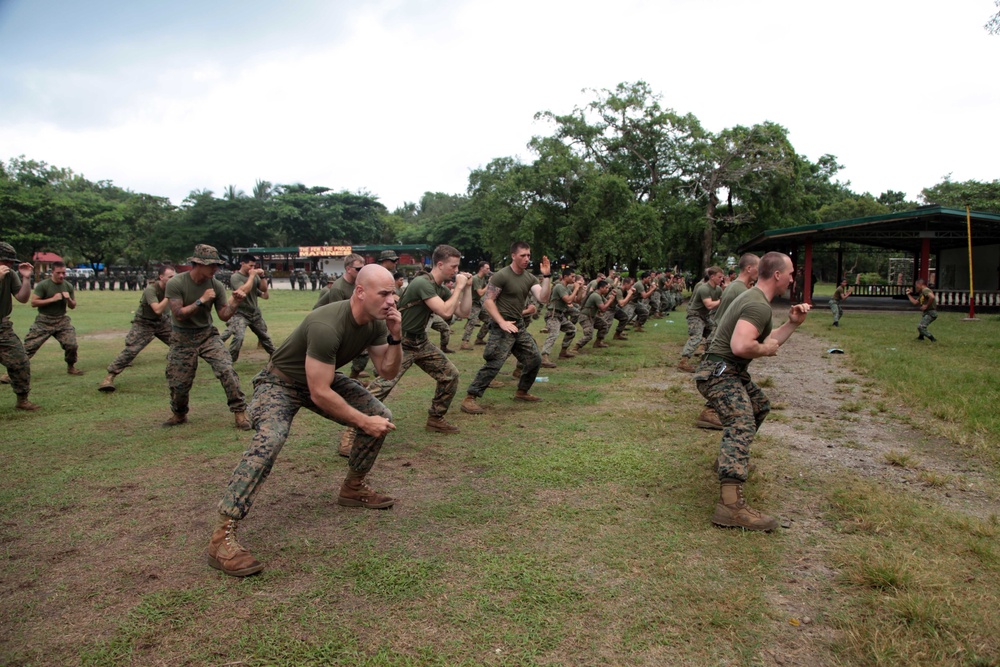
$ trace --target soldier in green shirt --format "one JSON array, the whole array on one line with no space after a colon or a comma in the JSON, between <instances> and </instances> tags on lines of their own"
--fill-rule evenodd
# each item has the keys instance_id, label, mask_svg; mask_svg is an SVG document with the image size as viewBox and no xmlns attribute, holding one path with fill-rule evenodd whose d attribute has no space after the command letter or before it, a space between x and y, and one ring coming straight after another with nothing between
<instances>
[{"instance_id":1,"label":"soldier in green shirt","mask_svg":"<svg viewBox=\"0 0 1000 667\"><path fill-rule=\"evenodd\" d=\"M24 340L24 350L30 360L45 341L53 337L58 341L64 351L64 358L67 365L67 373L71 375L83 375L83 371L75 367L78 356L78 347L75 330L67 313L67 308L76 309L75 291L73 287L66 279L67 267L62 261L53 262L51 277L40 282L35 286L31 299L31 306L38 309L38 313Z\"/></svg>"},{"instance_id":2,"label":"soldier in green shirt","mask_svg":"<svg viewBox=\"0 0 1000 667\"><path fill-rule=\"evenodd\" d=\"M848 285L846 276L839 283L830 301L830 306L833 316L833 327L839 327L839 321L843 314L843 303L852 293Z\"/></svg>"},{"instance_id":3,"label":"soldier in green shirt","mask_svg":"<svg viewBox=\"0 0 1000 667\"><path fill-rule=\"evenodd\" d=\"M31 292L30 283L32 264L25 262L19 262L14 247L4 242L0 242L0 362L9 372L2 377L3 383L12 385L16 398L15 409L30 411L38 410L39 406L28 400L30 389L30 362L22 343L14 331L10 318L14 300L27 304Z\"/></svg>"},{"instance_id":4,"label":"soldier in green shirt","mask_svg":"<svg viewBox=\"0 0 1000 667\"><path fill-rule=\"evenodd\" d=\"M936 306L936 296L923 279L917 279L915 282L916 296L913 294L913 290L907 290L907 296L911 303L918 306L923 314L917 328L918 332L918 336L917 340L922 340L926 338L932 342L936 342L936 338L929 332L928 328L931 323L937 319Z\"/></svg>"},{"instance_id":5,"label":"soldier in green shirt","mask_svg":"<svg viewBox=\"0 0 1000 667\"><path fill-rule=\"evenodd\" d=\"M326 291L322 293L312 309L316 309L323 305L349 299L354 290L357 275L365 265L365 259L359 254L350 254L344 260L345 271ZM365 371L368 361L367 351L362 351L352 363L352 368L350 376L353 379L362 379L370 376Z\"/></svg>"},{"instance_id":6,"label":"soldier in green shirt","mask_svg":"<svg viewBox=\"0 0 1000 667\"><path fill-rule=\"evenodd\" d=\"M250 430L250 424L246 416L245 397L240 388L239 378L232 366L232 360L213 324L211 312L213 306L222 321L228 321L236 312L245 295L243 290L235 290L227 303L225 286L214 277L223 261L214 247L199 243L189 261L193 268L185 273L177 274L167 282L165 293L170 309L173 329L166 372L171 397L170 401L172 417L162 424L168 427L186 423L189 406L189 395L194 379L199 357L210 363L225 392L229 408L234 415L235 426L242 430Z\"/></svg>"},{"instance_id":7,"label":"soldier in green shirt","mask_svg":"<svg viewBox=\"0 0 1000 667\"><path fill-rule=\"evenodd\" d=\"M471 293L472 299L472 304L467 323L464 329L460 350L473 350L473 345L469 343L473 329L479 324L481 325L475 341L475 345L485 345L485 338L488 332L488 317L482 307L482 297L485 293L491 268L489 262L480 261L477 270L472 279Z\"/></svg>"},{"instance_id":8,"label":"soldier in green shirt","mask_svg":"<svg viewBox=\"0 0 1000 667\"><path fill-rule=\"evenodd\" d=\"M608 344L603 342L609 330L609 323L601 316L613 305L614 299L607 296L610 289L608 282L602 279L598 279L595 284L595 288L586 297L581 308L580 323L583 333L581 340L576 345L576 352L581 351L584 346L593 339L595 329L597 329L597 338L594 344L594 348L601 348L608 347Z\"/></svg>"},{"instance_id":9,"label":"soldier in green shirt","mask_svg":"<svg viewBox=\"0 0 1000 667\"><path fill-rule=\"evenodd\" d=\"M680 361L677 366L678 370L693 373L697 369L689 362L692 356L704 338L705 329L709 326L709 313L718 306L720 295L716 297L716 290L724 279L724 274L721 268L714 266L707 268L704 280L698 283L693 290L688 306L686 317L689 337L683 348Z\"/></svg>"},{"instance_id":10,"label":"soldier in green shirt","mask_svg":"<svg viewBox=\"0 0 1000 667\"><path fill-rule=\"evenodd\" d=\"M270 296L268 286L263 277L263 270L257 267L257 257L249 253L242 256L240 269L230 276L230 284L233 290L238 290L250 280L255 284L247 290L246 297L240 304L237 311L229 321L226 331L221 335L221 340L226 341L231 335L232 341L229 345L229 351L234 364L238 359L245 335L248 326L257 337L261 345L269 355L274 352L275 348L257 302L258 297L267 300Z\"/></svg>"},{"instance_id":11,"label":"soldier in green shirt","mask_svg":"<svg viewBox=\"0 0 1000 667\"><path fill-rule=\"evenodd\" d=\"M743 494L743 486L747 479L750 463L750 448L754 437L770 410L768 399L761 388L753 382L747 368L753 359L777 354L779 348L805 320L810 307L807 303L795 305L789 309L789 321L772 331L771 301L786 290L793 281L794 271L790 257L781 253L769 252L760 260L758 284L736 298L718 321L718 332L701 361L694 377L699 392L709 401L724 426L718 460L718 475L720 482L720 497L711 521L716 525L766 531L777 528L777 521L748 505Z\"/></svg>"},{"instance_id":12,"label":"soldier in green shirt","mask_svg":"<svg viewBox=\"0 0 1000 667\"><path fill-rule=\"evenodd\" d=\"M546 326L548 333L541 350L542 358L541 367L546 368L555 368L556 364L552 362L549 356L560 332L565 333L558 358L572 358L576 354L569 349L576 334L576 325L568 318L568 311L570 306L585 288L585 283L582 278L575 280L572 269L567 268L562 271L561 279L553 287L549 302L551 310L546 319Z\"/></svg>"}]
</instances>

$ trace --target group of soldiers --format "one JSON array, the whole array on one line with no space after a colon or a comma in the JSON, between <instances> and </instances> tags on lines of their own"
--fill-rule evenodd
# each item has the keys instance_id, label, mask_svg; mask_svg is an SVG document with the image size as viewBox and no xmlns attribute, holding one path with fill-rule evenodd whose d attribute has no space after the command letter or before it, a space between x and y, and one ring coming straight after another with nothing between
<instances>
[{"instance_id":1,"label":"group of soldiers","mask_svg":"<svg viewBox=\"0 0 1000 667\"><path fill-rule=\"evenodd\" d=\"M229 575L248 576L264 568L237 539L237 529L274 464L299 409L304 407L346 427L339 441L349 469L336 498L339 505L372 509L390 508L396 500L371 488L366 479L387 435L396 428L384 401L413 364L436 380L425 428L446 435L461 431L445 417L459 390L459 374L446 346L436 347L427 336L432 322L467 318L461 350L482 343L484 363L469 384L459 409L467 415L482 415L491 408L482 402L488 390L504 386L495 379L510 355L517 359L513 400L529 404L543 400L532 392L540 368L555 368L552 353L562 332L559 358L572 358L592 341L595 349L609 346L604 339L627 341L626 328L642 333L647 320L668 314L682 303L684 277L654 270L635 277L609 272L589 280L567 268L556 277L546 256L531 273L531 247L519 242L510 247L511 263L492 274L488 263L480 263L475 274L459 272L460 250L443 244L434 249L430 269L406 282L394 269L399 258L389 250L372 265L356 254L347 258L344 273L325 290L310 313L279 347L272 344L256 300L269 298L267 282L253 255L244 255L227 288L215 275L224 263L214 247L199 244L189 260L193 269L181 274L164 265L144 291L123 351L109 367L101 391L114 391L114 379L154 337L169 345L166 371L172 414L163 426L174 427L187 423L190 390L199 357L207 361L222 385L237 428L256 431L218 504L219 520L209 542L207 563ZM688 365L707 329L710 333L699 364L690 371L714 415L711 427L723 430L717 464L721 493L712 520L717 525L772 531L777 521L750 507L743 495L753 437L769 411L767 398L747 372L751 359L773 355L805 318L809 305L794 305L784 326L772 327L770 301L789 288L794 276L790 258L771 252L760 259L750 254L740 259L740 272L726 287L722 270L711 266L694 290L687 310L689 338L677 368ZM6 366L21 410L38 409L28 400L30 356L47 337L56 337L65 349L68 373L77 374L75 336L65 310L76 306L73 286L64 281L65 267L54 267L53 276L36 287L30 299L40 313L22 347L9 322L12 300L28 302L31 264L17 263L13 247L0 243L0 363ZM246 327L257 334L270 359L253 380L254 396L247 403L234 367ZM544 310L547 336L540 350L528 327ZM212 310L230 326L222 336L213 324ZM367 384L360 377L369 360L377 377ZM337 370L351 363L350 376ZM477 325L482 325L474 343L470 341ZM233 338L226 350L223 337Z\"/></svg>"},{"instance_id":2,"label":"group of soldiers","mask_svg":"<svg viewBox=\"0 0 1000 667\"><path fill-rule=\"evenodd\" d=\"M322 288L326 283L327 277L325 273L317 269L311 271L307 271L303 269L295 269L289 276L290 288L294 290L297 286L300 291L306 291L308 282L312 292Z\"/></svg>"},{"instance_id":3,"label":"group of soldiers","mask_svg":"<svg viewBox=\"0 0 1000 667\"><path fill-rule=\"evenodd\" d=\"M137 291L145 288L147 283L155 279L155 274L136 269L107 271L92 272L86 275L81 274L74 270L68 270L65 280L77 290L82 291L102 291L107 290L114 291L117 287L119 291ZM43 276L47 278L51 276Z\"/></svg>"}]
</instances>

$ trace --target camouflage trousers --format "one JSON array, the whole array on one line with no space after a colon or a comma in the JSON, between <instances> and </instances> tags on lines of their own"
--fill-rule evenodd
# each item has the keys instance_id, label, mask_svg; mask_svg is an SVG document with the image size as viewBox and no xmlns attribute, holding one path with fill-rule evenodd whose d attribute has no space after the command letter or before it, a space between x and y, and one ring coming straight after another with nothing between
<instances>
[{"instance_id":1,"label":"camouflage trousers","mask_svg":"<svg viewBox=\"0 0 1000 667\"><path fill-rule=\"evenodd\" d=\"M302 407L332 421L337 421L313 403L307 385L283 380L265 368L253 379L254 391L249 408L249 415L256 433L231 477L226 491L218 507L220 513L238 519L243 519L251 508L255 495L268 476L289 434L293 419ZM365 415L376 415L392 420L392 413L357 381L337 371L331 388L351 406ZM359 430L348 463L349 469L362 473L370 472L386 436L372 437Z\"/></svg>"},{"instance_id":2,"label":"camouflage trousers","mask_svg":"<svg viewBox=\"0 0 1000 667\"><path fill-rule=\"evenodd\" d=\"M929 325L937 319L937 312L929 310L924 312L918 325L917 329L920 334L925 337L929 337L932 335L928 329Z\"/></svg>"},{"instance_id":3,"label":"camouflage trousers","mask_svg":"<svg viewBox=\"0 0 1000 667\"><path fill-rule=\"evenodd\" d=\"M251 315L240 312L235 313L228 322L227 330L221 335L221 340L225 341L231 336L233 338L229 345L229 352L234 363L238 360L245 336L247 327L255 334L268 355L272 354L276 348L268 333L267 326L260 312L258 311Z\"/></svg>"},{"instance_id":4,"label":"camouflage trousers","mask_svg":"<svg viewBox=\"0 0 1000 667\"><path fill-rule=\"evenodd\" d=\"M473 330L477 325L477 323L481 323L480 330L476 337L476 340L484 340L488 332L488 322L491 320L486 312L482 307L481 303L473 303L469 315L467 322L463 331L462 342L469 342Z\"/></svg>"},{"instance_id":5,"label":"camouflage trousers","mask_svg":"<svg viewBox=\"0 0 1000 667\"><path fill-rule=\"evenodd\" d=\"M746 369L727 368L718 378L715 374L720 362L708 359L706 354L699 365L694 377L698 389L718 415L724 428L720 445L718 476L720 480L731 479L746 481L749 469L750 449L754 437L770 410L768 398L759 386L754 383Z\"/></svg>"},{"instance_id":6,"label":"camouflage trousers","mask_svg":"<svg viewBox=\"0 0 1000 667\"><path fill-rule=\"evenodd\" d=\"M171 410L177 414L187 414L189 407L189 393L194 381L199 357L206 360L211 366L216 377L220 382L226 394L230 412L242 412L247 409L244 395L240 388L239 378L232 366L232 360L220 338L217 330L214 326L200 329L173 329L170 347L167 357L166 376L171 396L170 400Z\"/></svg>"},{"instance_id":7,"label":"camouflage trousers","mask_svg":"<svg viewBox=\"0 0 1000 667\"><path fill-rule=\"evenodd\" d=\"M459 378L459 372L456 366L435 346L425 336L421 338L404 337L401 343L403 355L399 372L393 380L379 377L369 385L368 389L376 399L383 401L409 368L415 364L435 380L436 388L428 414L433 417L443 417L447 412L456 394Z\"/></svg>"},{"instance_id":8,"label":"camouflage trousers","mask_svg":"<svg viewBox=\"0 0 1000 667\"><path fill-rule=\"evenodd\" d=\"M146 346L156 337L169 347L171 341L172 329L170 319L162 319L156 322L139 318L132 321L132 326L125 339L125 348L107 368L108 374L117 375L123 372Z\"/></svg>"},{"instance_id":9,"label":"camouflage trousers","mask_svg":"<svg viewBox=\"0 0 1000 667\"><path fill-rule=\"evenodd\" d=\"M693 355L699 345L706 338L706 330L708 329L707 322L698 316L691 316L686 318L689 337L682 350L681 356L689 358Z\"/></svg>"},{"instance_id":10,"label":"camouflage trousers","mask_svg":"<svg viewBox=\"0 0 1000 667\"><path fill-rule=\"evenodd\" d=\"M75 329L72 325L70 317L65 315L59 316L51 316L39 314L31 326L24 340L24 349L29 359L33 357L42 344L52 336L56 339L64 351L64 358L67 365L74 365L78 358L78 346Z\"/></svg>"},{"instance_id":11,"label":"camouflage trousers","mask_svg":"<svg viewBox=\"0 0 1000 667\"><path fill-rule=\"evenodd\" d=\"M21 341L14 331L12 323L7 317L0 321L0 362L7 370L14 393L19 396L27 396L30 391L30 362Z\"/></svg>"},{"instance_id":12,"label":"camouflage trousers","mask_svg":"<svg viewBox=\"0 0 1000 667\"><path fill-rule=\"evenodd\" d=\"M576 325L568 319L566 311L559 311L553 310L546 316L546 326L548 330L547 336L543 344L541 352L544 355L549 355L561 331L565 333L561 347L564 351L569 348L576 334Z\"/></svg>"},{"instance_id":13,"label":"camouflage trousers","mask_svg":"<svg viewBox=\"0 0 1000 667\"><path fill-rule=\"evenodd\" d=\"M521 375L518 381L518 390L528 392L533 385L541 364L541 356L534 338L527 330L527 322L517 319L518 332L514 334L508 333L499 327L495 321L489 324L489 336L483 355L485 362L468 388L467 394L481 398L510 355L514 355L522 369Z\"/></svg>"},{"instance_id":14,"label":"camouflage trousers","mask_svg":"<svg viewBox=\"0 0 1000 667\"><path fill-rule=\"evenodd\" d=\"M428 328L439 332L440 336L441 347L445 348L449 347L451 331L449 323L436 314L431 317Z\"/></svg>"},{"instance_id":15,"label":"camouflage trousers","mask_svg":"<svg viewBox=\"0 0 1000 667\"><path fill-rule=\"evenodd\" d=\"M643 303L635 304L634 311L635 318L637 326L643 326L649 318L650 314L650 310L649 306Z\"/></svg>"},{"instance_id":16,"label":"camouflage trousers","mask_svg":"<svg viewBox=\"0 0 1000 667\"><path fill-rule=\"evenodd\" d=\"M634 308L630 303L623 308L616 308L613 316L618 322L616 329L616 334L620 334L624 333L626 326L630 322L634 315Z\"/></svg>"},{"instance_id":17,"label":"camouflage trousers","mask_svg":"<svg viewBox=\"0 0 1000 667\"><path fill-rule=\"evenodd\" d=\"M843 309L839 302L831 299L829 303L831 311L833 315L833 322L834 324L838 323L843 314Z\"/></svg>"},{"instance_id":18,"label":"camouflage trousers","mask_svg":"<svg viewBox=\"0 0 1000 667\"><path fill-rule=\"evenodd\" d=\"M583 335L576 346L579 350L590 342L594 337L594 331L597 330L597 340L602 341L606 336L610 328L608 321L600 313L594 319L585 314L581 313L579 320Z\"/></svg>"}]
</instances>

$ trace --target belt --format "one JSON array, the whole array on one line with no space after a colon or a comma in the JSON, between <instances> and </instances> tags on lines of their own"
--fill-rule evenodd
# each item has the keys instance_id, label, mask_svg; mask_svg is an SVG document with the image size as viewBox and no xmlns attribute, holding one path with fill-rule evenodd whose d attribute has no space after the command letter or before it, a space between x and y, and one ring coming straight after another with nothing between
<instances>
[{"instance_id":1,"label":"belt","mask_svg":"<svg viewBox=\"0 0 1000 667\"><path fill-rule=\"evenodd\" d=\"M707 354L702 358L710 361L731 363L730 361L719 355L713 354Z\"/></svg>"},{"instance_id":2,"label":"belt","mask_svg":"<svg viewBox=\"0 0 1000 667\"><path fill-rule=\"evenodd\" d=\"M269 361L264 368L265 371L274 375L280 379L290 384L301 385L301 382L291 378L274 366L272 362Z\"/></svg>"}]
</instances>

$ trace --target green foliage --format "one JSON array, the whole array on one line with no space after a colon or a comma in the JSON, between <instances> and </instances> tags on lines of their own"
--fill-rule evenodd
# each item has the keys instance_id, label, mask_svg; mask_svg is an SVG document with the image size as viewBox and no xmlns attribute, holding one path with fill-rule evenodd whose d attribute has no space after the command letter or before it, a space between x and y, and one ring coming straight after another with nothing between
<instances>
[{"instance_id":1,"label":"green foliage","mask_svg":"<svg viewBox=\"0 0 1000 667\"><path fill-rule=\"evenodd\" d=\"M922 189L921 196L925 203L961 209L968 205L972 210L984 212L1000 213L1000 180L985 182L973 180L962 182L954 182L950 180L950 176L946 176L939 184Z\"/></svg>"}]
</instances>

